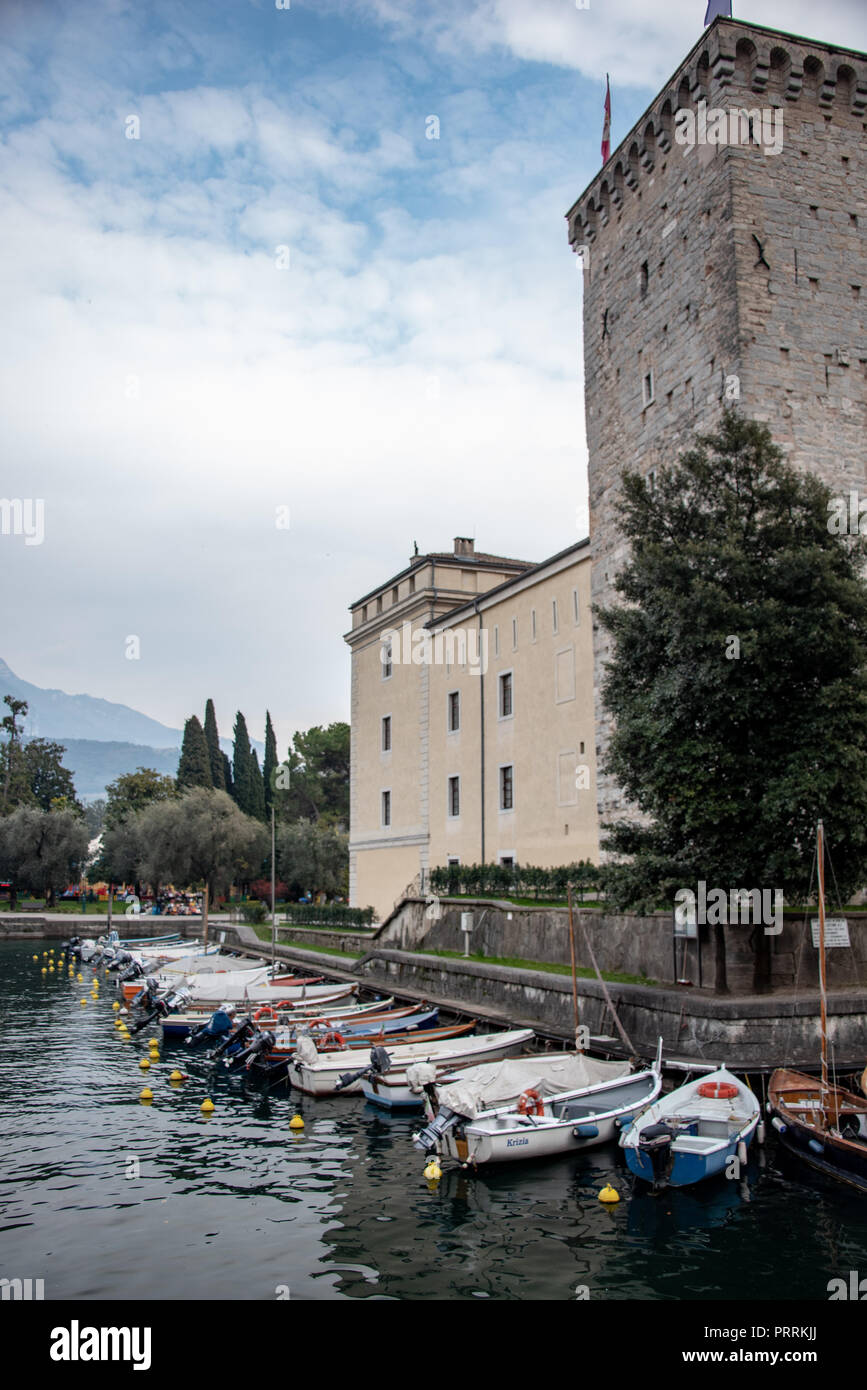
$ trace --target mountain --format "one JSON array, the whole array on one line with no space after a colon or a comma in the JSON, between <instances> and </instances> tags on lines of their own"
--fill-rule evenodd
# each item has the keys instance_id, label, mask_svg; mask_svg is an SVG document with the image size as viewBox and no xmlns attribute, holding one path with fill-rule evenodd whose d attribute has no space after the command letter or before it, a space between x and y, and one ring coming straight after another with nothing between
<instances>
[{"instance_id":1,"label":"mountain","mask_svg":"<svg viewBox=\"0 0 867 1390\"><path fill-rule=\"evenodd\" d=\"M135 771L139 767L146 767L174 778L177 774L179 751L178 747L160 748L126 742L63 738L59 740L64 746L63 766L72 772L76 793L81 800L86 801L104 797L106 785L121 775Z\"/></svg>"},{"instance_id":2,"label":"mountain","mask_svg":"<svg viewBox=\"0 0 867 1390\"><path fill-rule=\"evenodd\" d=\"M43 689L16 676L0 657L0 703L7 693L26 701L28 706L24 732L26 736L65 741L79 739L138 744L158 749L179 748L182 740L182 731L171 728L129 707L84 694L72 695L57 689Z\"/></svg>"}]
</instances>

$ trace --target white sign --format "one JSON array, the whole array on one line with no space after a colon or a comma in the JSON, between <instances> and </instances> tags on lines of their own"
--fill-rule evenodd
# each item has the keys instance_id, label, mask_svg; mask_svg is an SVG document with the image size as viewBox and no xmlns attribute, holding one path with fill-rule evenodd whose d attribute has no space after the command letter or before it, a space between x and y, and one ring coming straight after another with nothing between
<instances>
[{"instance_id":1,"label":"white sign","mask_svg":"<svg viewBox=\"0 0 867 1390\"><path fill-rule=\"evenodd\" d=\"M696 906L694 896L692 901L678 903L674 911L674 934L676 938L697 939L698 935Z\"/></svg>"},{"instance_id":2,"label":"white sign","mask_svg":"<svg viewBox=\"0 0 867 1390\"><path fill-rule=\"evenodd\" d=\"M850 947L850 942L847 918L825 918L825 948L838 947ZM820 944L819 933L819 918L811 920L812 940L813 946L818 949Z\"/></svg>"}]
</instances>

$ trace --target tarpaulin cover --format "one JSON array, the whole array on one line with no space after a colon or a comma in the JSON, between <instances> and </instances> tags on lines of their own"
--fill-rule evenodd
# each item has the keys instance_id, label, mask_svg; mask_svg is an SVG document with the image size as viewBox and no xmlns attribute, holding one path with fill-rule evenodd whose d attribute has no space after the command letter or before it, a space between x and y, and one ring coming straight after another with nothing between
<instances>
[{"instance_id":1,"label":"tarpaulin cover","mask_svg":"<svg viewBox=\"0 0 867 1390\"><path fill-rule=\"evenodd\" d=\"M630 1063L597 1060L575 1052L504 1060L474 1067L455 1074L450 1084L440 1084L436 1090L439 1105L472 1119L483 1111L505 1105L519 1097L526 1090L533 1089L543 1096L569 1092L612 1081L630 1073Z\"/></svg>"}]
</instances>

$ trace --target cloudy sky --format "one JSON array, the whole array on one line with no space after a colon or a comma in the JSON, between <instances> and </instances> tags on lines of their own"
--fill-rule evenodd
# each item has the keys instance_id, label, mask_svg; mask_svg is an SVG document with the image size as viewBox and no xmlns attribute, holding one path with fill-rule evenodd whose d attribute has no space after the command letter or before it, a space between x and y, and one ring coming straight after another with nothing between
<instances>
[{"instance_id":1,"label":"cloudy sky","mask_svg":"<svg viewBox=\"0 0 867 1390\"><path fill-rule=\"evenodd\" d=\"M706 0L588 0L339 0L116 0L0 0L0 223L3 329L0 339L3 496L45 499L45 542L0 535L1 655L23 679L125 702L175 727L213 695L224 734L240 707L257 737L270 707L282 750L293 729L349 717L348 603L405 565L413 549L449 549L453 535L474 535L480 549L539 560L587 533L578 277L563 216L598 168L605 72L612 76L614 146L701 34ZM866 47L864 0L755 0L734 7L739 17L843 45ZM127 660L130 636L140 640L140 658Z\"/></svg>"}]
</instances>

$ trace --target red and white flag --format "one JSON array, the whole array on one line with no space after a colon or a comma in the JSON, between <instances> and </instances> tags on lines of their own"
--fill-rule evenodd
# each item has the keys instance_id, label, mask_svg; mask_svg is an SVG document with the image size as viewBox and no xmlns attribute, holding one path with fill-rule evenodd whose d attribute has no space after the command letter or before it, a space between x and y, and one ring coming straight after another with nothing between
<instances>
[{"instance_id":1,"label":"red and white flag","mask_svg":"<svg viewBox=\"0 0 867 1390\"><path fill-rule=\"evenodd\" d=\"M606 94L604 106L604 121L601 148L601 152L603 163L607 162L610 156L610 134L611 106L610 87L608 75L606 73Z\"/></svg>"}]
</instances>

